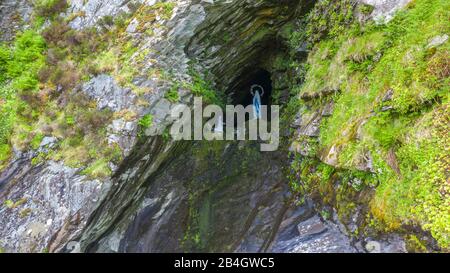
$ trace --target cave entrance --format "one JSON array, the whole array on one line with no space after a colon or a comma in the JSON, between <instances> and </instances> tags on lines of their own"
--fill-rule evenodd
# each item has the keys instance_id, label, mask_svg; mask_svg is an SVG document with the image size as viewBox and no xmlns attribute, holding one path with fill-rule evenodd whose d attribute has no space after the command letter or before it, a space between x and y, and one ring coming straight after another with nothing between
<instances>
[{"instance_id":1,"label":"cave entrance","mask_svg":"<svg viewBox=\"0 0 450 273\"><path fill-rule=\"evenodd\" d=\"M270 106L271 100L272 90L272 86L271 73L264 69L259 68L255 69L248 69L242 73L241 77L238 77L231 92L231 99L233 105L242 105L245 107L252 104L253 100L253 96L251 91L253 86L259 86L263 88L264 92L263 96L261 98L261 104L264 105ZM256 88L257 90L260 88Z\"/></svg>"}]
</instances>

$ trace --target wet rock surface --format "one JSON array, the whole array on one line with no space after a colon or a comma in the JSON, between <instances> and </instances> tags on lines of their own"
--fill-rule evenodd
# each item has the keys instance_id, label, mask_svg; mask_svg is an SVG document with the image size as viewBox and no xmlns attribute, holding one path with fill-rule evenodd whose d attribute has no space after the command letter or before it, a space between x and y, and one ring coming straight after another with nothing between
<instances>
[{"instance_id":1,"label":"wet rock surface","mask_svg":"<svg viewBox=\"0 0 450 273\"><path fill-rule=\"evenodd\" d=\"M0 245L5 251L18 252L44 252L50 250L54 236L65 226L71 225L72 230L81 229L85 223L86 216L90 214L98 201L101 190L108 186L108 182L92 181L83 176L79 175L77 169L67 167L60 163L50 161L42 165L32 166L26 158L21 158L13 162L11 170L16 166L20 166L20 168L8 175L8 183L1 184L0 201L3 205L0 209ZM9 173L3 173L2 178L6 175ZM66 234L68 238L72 234Z\"/></svg>"},{"instance_id":2,"label":"wet rock surface","mask_svg":"<svg viewBox=\"0 0 450 273\"><path fill-rule=\"evenodd\" d=\"M286 231L279 236L281 237L285 236L284 240L279 240L273 248L274 252L306 253L351 253L358 252L356 248L352 246L351 241L338 229L337 225L331 222L324 222L319 216L315 215L301 222L296 226L290 226L290 230L291 236L288 236Z\"/></svg>"},{"instance_id":3,"label":"wet rock surface","mask_svg":"<svg viewBox=\"0 0 450 273\"><path fill-rule=\"evenodd\" d=\"M307 205L297 207L293 205L285 177L282 172L280 154L260 154L257 145L241 145L235 142L229 143L216 143L212 149L210 144L197 144L161 169L144 183L139 201L135 200L132 205L124 210L120 219L94 242L87 243L89 251L112 252L180 252L184 251L239 252L355 252L348 238L332 224L324 222L315 214L312 207Z\"/></svg>"}]
</instances>

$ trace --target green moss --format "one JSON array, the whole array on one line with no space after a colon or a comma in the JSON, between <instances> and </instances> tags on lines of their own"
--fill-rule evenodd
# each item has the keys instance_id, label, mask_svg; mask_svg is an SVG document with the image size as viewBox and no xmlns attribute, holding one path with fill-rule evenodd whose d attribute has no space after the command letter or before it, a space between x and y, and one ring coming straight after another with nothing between
<instances>
[{"instance_id":1,"label":"green moss","mask_svg":"<svg viewBox=\"0 0 450 273\"><path fill-rule=\"evenodd\" d=\"M94 162L88 167L81 172L82 175L86 175L91 178L103 178L108 177L113 173L108 165L108 161L104 159L100 159Z\"/></svg>"},{"instance_id":2,"label":"green moss","mask_svg":"<svg viewBox=\"0 0 450 273\"><path fill-rule=\"evenodd\" d=\"M202 97L205 103L212 104L220 105L224 105L224 100L223 98L219 96L218 92L212 88L212 84L204 79L199 73L192 69L191 68L190 73L190 74L192 78L192 83L188 83L184 85L188 89L190 89L193 95Z\"/></svg>"},{"instance_id":3,"label":"green moss","mask_svg":"<svg viewBox=\"0 0 450 273\"><path fill-rule=\"evenodd\" d=\"M65 121L68 126L73 126L75 123L75 117L71 115L69 115L65 117Z\"/></svg>"},{"instance_id":4,"label":"green moss","mask_svg":"<svg viewBox=\"0 0 450 273\"><path fill-rule=\"evenodd\" d=\"M13 201L8 199L9 200L5 200L4 203L5 206L10 209L13 208L14 204L14 203Z\"/></svg>"},{"instance_id":5,"label":"green moss","mask_svg":"<svg viewBox=\"0 0 450 273\"><path fill-rule=\"evenodd\" d=\"M0 144L0 168L1 170L3 163L4 165L9 158L10 158L11 154L11 149L9 145L7 144Z\"/></svg>"},{"instance_id":6,"label":"green moss","mask_svg":"<svg viewBox=\"0 0 450 273\"><path fill-rule=\"evenodd\" d=\"M426 252L427 252L427 250L426 246L418 237L414 235L409 235L411 236L408 236L407 244L407 248L409 252L419 253Z\"/></svg>"},{"instance_id":7,"label":"green moss","mask_svg":"<svg viewBox=\"0 0 450 273\"><path fill-rule=\"evenodd\" d=\"M179 99L179 92L178 94L179 88L179 84L175 84L166 92L165 97L166 99L174 103L178 101Z\"/></svg>"},{"instance_id":8,"label":"green moss","mask_svg":"<svg viewBox=\"0 0 450 273\"><path fill-rule=\"evenodd\" d=\"M11 53L10 48L4 45L0 45L0 83L2 83L7 79L8 63L10 62L11 58Z\"/></svg>"},{"instance_id":9,"label":"green moss","mask_svg":"<svg viewBox=\"0 0 450 273\"><path fill-rule=\"evenodd\" d=\"M6 146L10 144L12 131L15 124L19 122L19 119L23 119L28 123L30 118L25 115L29 109L26 104L19 96L33 96L32 92L35 92L38 86L38 79L37 75L39 70L43 65L45 60L43 54L46 47L44 39L33 30L28 30L18 34L12 46L0 45L0 69L2 75L0 79L0 145L2 148L0 152L0 167L7 160L10 154L10 147Z\"/></svg>"},{"instance_id":10,"label":"green moss","mask_svg":"<svg viewBox=\"0 0 450 273\"><path fill-rule=\"evenodd\" d=\"M138 123L139 129L138 135L139 137L143 137L146 129L150 128L152 126L153 122L153 117L151 114L147 114L145 115L139 119Z\"/></svg>"},{"instance_id":11,"label":"green moss","mask_svg":"<svg viewBox=\"0 0 450 273\"><path fill-rule=\"evenodd\" d=\"M46 47L44 39L38 34L32 30L28 30L18 34L14 44L10 49L5 46L0 46L0 70L3 71L0 83L5 80L8 79L12 80L11 87L15 92L28 91L28 90L32 91L36 89L38 84L37 73L44 63L44 57L43 53ZM14 94L6 94L4 93L2 97L5 99L6 95L10 97L9 99L13 99Z\"/></svg>"},{"instance_id":12,"label":"green moss","mask_svg":"<svg viewBox=\"0 0 450 273\"><path fill-rule=\"evenodd\" d=\"M327 36L333 38L344 32L353 21L354 5L351 0L340 0L336 1L330 0L320 0L309 14L307 19L309 23L307 26L305 35L310 43L314 43Z\"/></svg>"},{"instance_id":13,"label":"green moss","mask_svg":"<svg viewBox=\"0 0 450 273\"><path fill-rule=\"evenodd\" d=\"M30 144L33 149L38 149L40 144L42 141L44 137L44 135L40 133L39 133L35 135L32 139Z\"/></svg>"},{"instance_id":14,"label":"green moss","mask_svg":"<svg viewBox=\"0 0 450 273\"><path fill-rule=\"evenodd\" d=\"M164 19L170 19L173 13L173 11L176 5L176 3L172 2L159 2L150 7L151 8L155 10L157 10L161 13L161 17Z\"/></svg>"},{"instance_id":15,"label":"green moss","mask_svg":"<svg viewBox=\"0 0 450 273\"><path fill-rule=\"evenodd\" d=\"M9 199L4 201L4 205L8 208L10 209L14 209L26 203L27 202L27 198L22 198L14 202L13 200L9 200Z\"/></svg>"},{"instance_id":16,"label":"green moss","mask_svg":"<svg viewBox=\"0 0 450 273\"><path fill-rule=\"evenodd\" d=\"M30 215L32 211L31 208L26 208L24 209L19 212L19 216L20 218L24 218Z\"/></svg>"},{"instance_id":17,"label":"green moss","mask_svg":"<svg viewBox=\"0 0 450 273\"><path fill-rule=\"evenodd\" d=\"M373 12L374 8L375 7L367 4L362 4L360 5L359 5L358 9L362 14L369 15Z\"/></svg>"},{"instance_id":18,"label":"green moss","mask_svg":"<svg viewBox=\"0 0 450 273\"><path fill-rule=\"evenodd\" d=\"M153 123L153 116L150 114L146 114L139 120L138 124L141 128L146 129L150 127Z\"/></svg>"}]
</instances>

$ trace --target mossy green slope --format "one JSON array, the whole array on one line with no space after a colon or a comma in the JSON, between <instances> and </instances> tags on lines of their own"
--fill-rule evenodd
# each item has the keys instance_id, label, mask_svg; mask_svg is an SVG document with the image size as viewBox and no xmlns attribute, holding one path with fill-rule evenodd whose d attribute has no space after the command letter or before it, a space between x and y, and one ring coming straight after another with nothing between
<instances>
[{"instance_id":1,"label":"mossy green slope","mask_svg":"<svg viewBox=\"0 0 450 273\"><path fill-rule=\"evenodd\" d=\"M406 9L398 13L393 20L386 24L367 23L362 25L358 22L348 23L344 29L330 32L326 38L312 44L312 49L309 55L305 83L296 89L303 102L311 107L325 101L334 100L334 113L322 121L319 140L312 140L315 144L314 153L311 157L325 160L334 152L338 158L330 167L318 168L328 172L329 168L359 173L356 164L369 155L372 162L373 173L369 172L363 178L365 185L379 184L370 200L368 217L377 229L404 230L411 226L418 226L430 232L443 249L450 248L450 192L448 172L449 168L449 84L450 46L449 42L437 45L429 44L436 37L443 37L450 32L450 5L448 1L438 0L427 1L417 0L410 3ZM334 179L325 174L315 178L315 183L327 184ZM317 175L304 172L301 179L310 182L308 177Z\"/></svg>"}]
</instances>

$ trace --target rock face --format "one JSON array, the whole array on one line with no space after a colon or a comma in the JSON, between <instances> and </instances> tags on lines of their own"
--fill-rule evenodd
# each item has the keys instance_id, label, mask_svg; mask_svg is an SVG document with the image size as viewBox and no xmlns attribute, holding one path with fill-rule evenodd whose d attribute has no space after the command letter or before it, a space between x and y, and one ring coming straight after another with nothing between
<instances>
[{"instance_id":1,"label":"rock face","mask_svg":"<svg viewBox=\"0 0 450 273\"><path fill-rule=\"evenodd\" d=\"M207 15L204 21L199 26L195 34L190 40L186 48L188 55L194 57L216 76L219 87L231 90L240 83L235 79L245 80L245 71L262 65L271 58L270 53L280 46L278 35L280 29L294 17L305 11L308 1L289 0L279 1L241 1L219 1L206 7Z\"/></svg>"},{"instance_id":2,"label":"rock face","mask_svg":"<svg viewBox=\"0 0 450 273\"><path fill-rule=\"evenodd\" d=\"M142 2L146 2L144 0L140 1L138 0L134 1L124 0L108 0L104 1L92 0L84 1L86 0L71 0L70 3L70 7L68 13L78 13L83 15L76 18L71 22L71 26L75 29L79 29L94 26L102 17L107 16L115 16L121 13L129 12L132 5L136 5ZM155 1L149 0L150 4L157 2Z\"/></svg>"},{"instance_id":3,"label":"rock face","mask_svg":"<svg viewBox=\"0 0 450 273\"><path fill-rule=\"evenodd\" d=\"M16 32L22 28L24 24L28 22L32 12L32 8L29 1L3 0L0 3L0 41L9 41L13 39Z\"/></svg>"},{"instance_id":4,"label":"rock face","mask_svg":"<svg viewBox=\"0 0 450 273\"><path fill-rule=\"evenodd\" d=\"M273 250L277 252L304 253L315 253L319 252L324 253L349 253L358 252L357 248L351 245L351 243L345 235L340 231L336 225L330 222L325 222L316 215L308 219L299 223L297 226L290 227L290 229L280 233L280 238L274 246Z\"/></svg>"},{"instance_id":5,"label":"rock face","mask_svg":"<svg viewBox=\"0 0 450 273\"><path fill-rule=\"evenodd\" d=\"M248 252L263 251L284 252L354 252L366 250L354 246L337 221L326 221L319 217L311 204L295 206L296 197L291 195L283 169L288 161L285 153L260 153L254 143L222 142L218 144L175 142L160 135L136 139L137 123L116 118L109 127L109 141L119 143L127 156L111 178L104 181L92 181L79 174L79 170L70 168L58 162L46 162L35 166L31 164L31 157L19 157L0 175L0 202L9 204L0 208L0 246L8 251L72 251L72 245L76 245L75 251L102 252L138 252L225 251ZM164 30L156 30L153 37L143 36L137 29L143 22L138 18L132 19L126 29L141 51L149 51L144 57L149 63L134 80L135 86L152 88L153 92L146 94L146 107L133 109L139 114L152 113L155 122L150 129L162 133L169 123L168 112L173 103L164 99L168 86L148 76L150 70L170 68L175 79L190 79L189 70L191 65L201 72L207 72L218 88L231 97L239 85L248 80L249 72L262 67L274 75L274 84L287 91L288 87L283 84L284 69L276 66L274 59L284 55L277 51L284 46L279 31L295 17L304 14L312 1L287 0L279 1L272 0L194 1L174 1L174 14L163 22ZM70 23L71 27L79 29L95 26L100 18L133 11L132 5L140 3L150 6L160 1L90 0L71 1L68 13L84 13ZM82 85L82 91L95 100L100 109L107 108L115 112L136 107L135 94L117 84L110 75L99 75ZM321 117L332 113L332 102L309 117L302 117L298 124L299 134L316 138ZM188 92L181 95L180 101L190 103L192 95Z\"/></svg>"},{"instance_id":6,"label":"rock face","mask_svg":"<svg viewBox=\"0 0 450 273\"><path fill-rule=\"evenodd\" d=\"M306 238L302 234L289 231L314 213L310 206L297 207L293 205L282 169L282 155L260 154L256 148L244 143L220 143L211 151L208 144L194 144L165 142L157 136L139 144L125 164L119 168L110 191L79 237L81 251L120 252L235 251L242 252L267 251L307 251L311 252L356 251L342 232L329 228ZM266 46L271 47L278 30L302 4L296 1L287 1L281 5L277 2L265 1L248 2L244 1L225 2L219 1L213 4L205 2L193 5L183 2L178 6L178 11L167 25L171 27L165 40L158 44L160 65L173 67L181 75L185 70L189 58L198 60L199 67L208 67L214 76L223 80L217 82L224 85L231 83L237 75L246 69L265 64L271 60L259 58ZM306 243L310 239L315 240L315 247L294 248L294 242L302 241ZM223 36L224 23L230 36L230 41L216 40ZM154 117L162 123L165 115L158 115L167 111L156 111ZM188 58L178 48L184 48L186 44ZM163 107L160 102L153 105L155 110ZM172 55L165 57L168 51L179 57L174 59ZM342 243L341 249L332 244ZM340 238L333 239L339 233Z\"/></svg>"},{"instance_id":7,"label":"rock face","mask_svg":"<svg viewBox=\"0 0 450 273\"><path fill-rule=\"evenodd\" d=\"M391 20L396 12L400 9L404 7L409 3L412 1L410 0L359 0L359 2L369 5L373 6L374 9L371 15L374 19L375 20L381 22L386 22Z\"/></svg>"},{"instance_id":8,"label":"rock face","mask_svg":"<svg viewBox=\"0 0 450 273\"><path fill-rule=\"evenodd\" d=\"M113 78L107 75L99 75L87 83L83 86L83 92L87 94L91 98L97 102L97 106L99 109L103 109L107 108L115 112L127 109L134 105L136 97L130 89L124 89L118 86L115 82Z\"/></svg>"},{"instance_id":9,"label":"rock face","mask_svg":"<svg viewBox=\"0 0 450 273\"><path fill-rule=\"evenodd\" d=\"M214 144L208 143L198 143L181 148L184 152L175 159L165 164L142 184L141 189L133 195L121 200L131 205L122 208L121 217L116 219L114 226L107 229L97 224L96 229L105 230L98 238L86 237L82 238L81 245L87 245L86 251L115 252L167 252L198 251L221 252L225 251L250 252L268 251L287 252L355 252L349 240L342 232L319 219L308 205L296 207L288 191L286 179L282 172L279 157L283 157L281 153L261 154L258 150L258 145L247 146L237 142L219 142ZM108 214L105 206L99 219ZM301 222L311 216L310 220ZM84 232L84 236L92 235ZM300 247L299 242L305 243Z\"/></svg>"},{"instance_id":10,"label":"rock face","mask_svg":"<svg viewBox=\"0 0 450 273\"><path fill-rule=\"evenodd\" d=\"M78 174L78 170L67 167L61 163L49 162L36 166L32 166L26 163L26 158L21 158L12 162L11 168L12 174L4 173L1 178L7 179L8 183L0 184L1 188L0 199L7 205L0 208L1 225L0 229L1 237L0 244L5 251L32 252L54 251L53 242L58 243L69 238L73 232L80 229L84 226L87 217L93 210L101 190L108 186L108 182L92 181L83 176Z\"/></svg>"}]
</instances>

